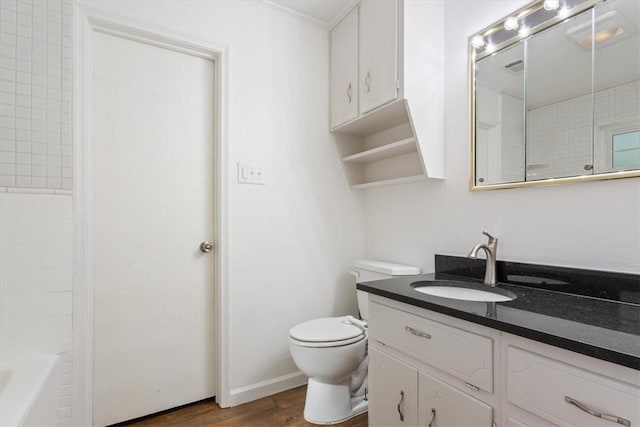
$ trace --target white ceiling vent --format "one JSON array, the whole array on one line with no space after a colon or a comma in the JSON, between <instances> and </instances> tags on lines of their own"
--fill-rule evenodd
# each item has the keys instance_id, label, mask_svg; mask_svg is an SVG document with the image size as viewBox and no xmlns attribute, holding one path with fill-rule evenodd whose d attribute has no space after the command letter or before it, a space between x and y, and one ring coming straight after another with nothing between
<instances>
[{"instance_id":1,"label":"white ceiling vent","mask_svg":"<svg viewBox=\"0 0 640 427\"><path fill-rule=\"evenodd\" d=\"M519 74L523 72L524 68L524 64L523 60L518 60L514 61L507 64L503 66L506 70L513 74Z\"/></svg>"},{"instance_id":2,"label":"white ceiling vent","mask_svg":"<svg viewBox=\"0 0 640 427\"><path fill-rule=\"evenodd\" d=\"M566 31L566 35L583 48L590 50L593 42L597 49L613 44L630 37L636 33L637 28L622 15L614 10L598 16L595 20L595 27L592 32L592 24L591 19L578 23L574 26Z\"/></svg>"}]
</instances>

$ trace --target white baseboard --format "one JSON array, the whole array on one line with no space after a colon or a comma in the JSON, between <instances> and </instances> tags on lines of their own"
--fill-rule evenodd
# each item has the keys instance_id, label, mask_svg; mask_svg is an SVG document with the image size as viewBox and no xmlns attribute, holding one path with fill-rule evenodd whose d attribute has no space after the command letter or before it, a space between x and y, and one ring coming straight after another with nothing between
<instances>
[{"instance_id":1,"label":"white baseboard","mask_svg":"<svg viewBox=\"0 0 640 427\"><path fill-rule=\"evenodd\" d=\"M307 377L299 371L293 373L234 389L231 390L228 403L232 407L264 397L283 391L303 385L307 383Z\"/></svg>"}]
</instances>

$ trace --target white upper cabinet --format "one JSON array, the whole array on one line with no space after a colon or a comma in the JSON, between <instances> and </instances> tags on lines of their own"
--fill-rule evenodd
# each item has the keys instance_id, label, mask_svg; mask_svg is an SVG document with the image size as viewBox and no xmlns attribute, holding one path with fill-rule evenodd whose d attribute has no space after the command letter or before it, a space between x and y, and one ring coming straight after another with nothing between
<instances>
[{"instance_id":1,"label":"white upper cabinet","mask_svg":"<svg viewBox=\"0 0 640 427\"><path fill-rule=\"evenodd\" d=\"M359 103L361 115L366 113L395 99L398 92L397 59L397 16L398 6L396 0L374 1L361 1L360 7L359 58L360 69L359 78L360 96Z\"/></svg>"},{"instance_id":2,"label":"white upper cabinet","mask_svg":"<svg viewBox=\"0 0 640 427\"><path fill-rule=\"evenodd\" d=\"M345 174L353 189L365 189L383 185L402 183L432 178L444 178L444 4L443 0L417 1L393 0L360 0L359 4L331 30L331 130L336 134L336 142L344 163Z\"/></svg>"},{"instance_id":3,"label":"white upper cabinet","mask_svg":"<svg viewBox=\"0 0 640 427\"><path fill-rule=\"evenodd\" d=\"M330 34L331 64L331 126L333 128L358 117L358 6L349 12L332 30Z\"/></svg>"}]
</instances>

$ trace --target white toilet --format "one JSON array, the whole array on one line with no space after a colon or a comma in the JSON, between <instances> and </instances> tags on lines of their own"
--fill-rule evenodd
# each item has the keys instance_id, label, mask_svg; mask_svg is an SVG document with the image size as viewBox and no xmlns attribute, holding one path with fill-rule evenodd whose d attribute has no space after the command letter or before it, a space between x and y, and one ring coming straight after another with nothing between
<instances>
[{"instance_id":1,"label":"white toilet","mask_svg":"<svg viewBox=\"0 0 640 427\"><path fill-rule=\"evenodd\" d=\"M362 322L350 316L323 318L307 321L290 328L289 337L291 355L298 368L309 377L304 412L304 419L315 424L335 424L346 420L367 410L368 401L366 396L367 378L367 340L366 321L368 317L368 301L366 292L357 291L357 300ZM389 278L393 276L420 274L420 268L380 261L364 260L355 262L352 273L359 283Z\"/></svg>"}]
</instances>

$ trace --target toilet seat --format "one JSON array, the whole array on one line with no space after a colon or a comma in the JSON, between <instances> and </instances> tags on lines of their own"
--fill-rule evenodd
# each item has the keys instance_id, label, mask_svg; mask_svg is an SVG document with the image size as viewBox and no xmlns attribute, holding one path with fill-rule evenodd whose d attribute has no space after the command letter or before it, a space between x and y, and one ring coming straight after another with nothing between
<instances>
[{"instance_id":1,"label":"toilet seat","mask_svg":"<svg viewBox=\"0 0 640 427\"><path fill-rule=\"evenodd\" d=\"M290 342L295 345L302 347L315 348L324 348L337 347L344 346L356 343L366 339L366 335L362 335L348 340L327 342L313 342L297 340L291 337L290 338Z\"/></svg>"},{"instance_id":2,"label":"toilet seat","mask_svg":"<svg viewBox=\"0 0 640 427\"><path fill-rule=\"evenodd\" d=\"M289 334L292 343L303 347L309 347L320 348L344 346L358 342L366 338L366 331L359 327L347 321L345 317L333 317L331 318L323 318L307 321L297 325L290 329Z\"/></svg>"}]
</instances>

